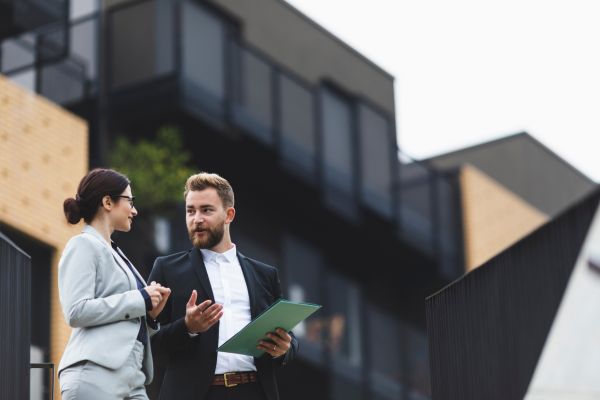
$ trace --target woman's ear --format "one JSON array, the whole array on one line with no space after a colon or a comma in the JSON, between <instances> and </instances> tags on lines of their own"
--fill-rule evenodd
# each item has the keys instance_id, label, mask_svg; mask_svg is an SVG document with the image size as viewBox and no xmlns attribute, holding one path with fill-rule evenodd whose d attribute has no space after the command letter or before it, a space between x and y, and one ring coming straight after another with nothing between
<instances>
[{"instance_id":1,"label":"woman's ear","mask_svg":"<svg viewBox=\"0 0 600 400\"><path fill-rule=\"evenodd\" d=\"M111 210L114 203L111 197L107 195L102 198L102 207L107 210Z\"/></svg>"}]
</instances>

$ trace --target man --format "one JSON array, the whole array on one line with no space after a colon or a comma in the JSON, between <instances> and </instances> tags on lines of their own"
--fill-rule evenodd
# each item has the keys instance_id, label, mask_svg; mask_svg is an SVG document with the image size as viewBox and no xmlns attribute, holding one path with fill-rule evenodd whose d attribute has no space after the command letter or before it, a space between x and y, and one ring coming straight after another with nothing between
<instances>
[{"instance_id":1,"label":"man","mask_svg":"<svg viewBox=\"0 0 600 400\"><path fill-rule=\"evenodd\" d=\"M265 353L259 358L216 351L217 347L236 333L282 295L277 269L240 254L230 238L230 226L235 216L233 189L227 180L215 174L200 173L190 177L185 184L186 221L189 235L193 245L192 250L157 258L149 279L171 289L171 295L160 317L161 329L152 339L153 350L166 354L168 359L159 399L203 399L208 400L223 399L274 400L279 399L274 369L287 363L295 357L298 345L293 335L281 329L268 333L269 340L256 343Z\"/></svg>"}]
</instances>

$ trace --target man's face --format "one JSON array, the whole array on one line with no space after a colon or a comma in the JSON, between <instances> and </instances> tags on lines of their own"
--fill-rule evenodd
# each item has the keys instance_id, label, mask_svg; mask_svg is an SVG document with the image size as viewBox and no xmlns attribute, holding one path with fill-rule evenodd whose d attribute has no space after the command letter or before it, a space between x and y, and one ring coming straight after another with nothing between
<instances>
[{"instance_id":1,"label":"man's face","mask_svg":"<svg viewBox=\"0 0 600 400\"><path fill-rule=\"evenodd\" d=\"M211 249L218 245L222 241L225 230L225 225L227 221L227 209L225 209L221 200L215 188L208 188L200 191L191 191L187 194L186 201L186 222L190 239L196 248Z\"/></svg>"}]
</instances>

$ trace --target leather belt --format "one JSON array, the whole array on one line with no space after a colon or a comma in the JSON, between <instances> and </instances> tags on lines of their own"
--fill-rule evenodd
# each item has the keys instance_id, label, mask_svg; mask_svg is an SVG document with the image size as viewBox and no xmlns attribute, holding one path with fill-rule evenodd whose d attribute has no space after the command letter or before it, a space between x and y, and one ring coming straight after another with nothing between
<instances>
[{"instance_id":1,"label":"leather belt","mask_svg":"<svg viewBox=\"0 0 600 400\"><path fill-rule=\"evenodd\" d=\"M257 372L230 372L222 374L218 375L215 375L211 385L230 387L233 387L242 384L257 382Z\"/></svg>"}]
</instances>

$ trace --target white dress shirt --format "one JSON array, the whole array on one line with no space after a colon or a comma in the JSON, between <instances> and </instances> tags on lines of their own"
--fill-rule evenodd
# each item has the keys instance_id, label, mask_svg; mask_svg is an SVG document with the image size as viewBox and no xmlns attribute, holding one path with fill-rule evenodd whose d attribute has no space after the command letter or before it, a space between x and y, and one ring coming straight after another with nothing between
<instances>
[{"instance_id":1,"label":"white dress shirt","mask_svg":"<svg viewBox=\"0 0 600 400\"><path fill-rule=\"evenodd\" d=\"M242 270L238 259L235 244L233 248L223 253L219 253L205 249L201 249L204 262L216 303L223 305L223 315L220 320L218 344L219 346L238 332L251 321L251 314L248 290ZM222 374L227 372L246 371L256 371L253 357L238 354L218 352L215 374Z\"/></svg>"}]
</instances>

